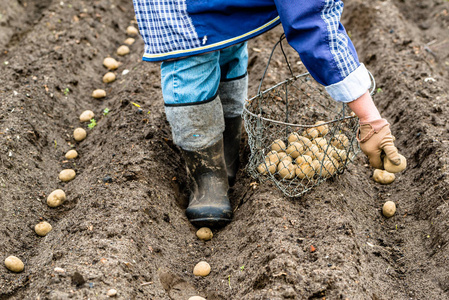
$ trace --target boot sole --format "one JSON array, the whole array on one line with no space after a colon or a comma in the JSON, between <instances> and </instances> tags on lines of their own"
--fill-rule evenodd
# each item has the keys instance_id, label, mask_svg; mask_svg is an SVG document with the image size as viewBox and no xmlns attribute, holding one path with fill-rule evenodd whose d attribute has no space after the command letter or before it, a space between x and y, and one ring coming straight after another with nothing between
<instances>
[{"instance_id":1,"label":"boot sole","mask_svg":"<svg viewBox=\"0 0 449 300\"><path fill-rule=\"evenodd\" d=\"M223 218L199 218L197 219L190 219L189 221L196 227L201 227L216 228L220 228L225 226L231 222L231 219Z\"/></svg>"}]
</instances>

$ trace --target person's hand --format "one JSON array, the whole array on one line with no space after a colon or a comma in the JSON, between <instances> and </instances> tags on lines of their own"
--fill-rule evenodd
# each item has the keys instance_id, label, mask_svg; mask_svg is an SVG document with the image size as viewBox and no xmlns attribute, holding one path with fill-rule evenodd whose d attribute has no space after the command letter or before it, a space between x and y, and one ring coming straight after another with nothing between
<instances>
[{"instance_id":1,"label":"person's hand","mask_svg":"<svg viewBox=\"0 0 449 300\"><path fill-rule=\"evenodd\" d=\"M395 165L399 165L401 162L397 149L394 144L394 138L391 133L389 123L384 119L379 119L369 122L360 122L360 126L357 135L357 139L359 142L361 150L367 155L371 166L377 169L383 169L383 166L381 154L383 151L389 160Z\"/></svg>"}]
</instances>

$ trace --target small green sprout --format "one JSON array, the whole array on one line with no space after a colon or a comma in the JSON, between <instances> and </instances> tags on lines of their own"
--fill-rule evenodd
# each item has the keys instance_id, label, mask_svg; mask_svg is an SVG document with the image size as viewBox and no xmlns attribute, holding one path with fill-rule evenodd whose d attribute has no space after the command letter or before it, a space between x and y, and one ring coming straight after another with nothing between
<instances>
[{"instance_id":1,"label":"small green sprout","mask_svg":"<svg viewBox=\"0 0 449 300\"><path fill-rule=\"evenodd\" d=\"M57 142L58 141L54 140L54 147L56 150L57 146Z\"/></svg>"},{"instance_id":2,"label":"small green sprout","mask_svg":"<svg viewBox=\"0 0 449 300\"><path fill-rule=\"evenodd\" d=\"M245 265L241 265L243 266L240 266L240 270L243 271L245 267Z\"/></svg>"},{"instance_id":3,"label":"small green sprout","mask_svg":"<svg viewBox=\"0 0 449 300\"><path fill-rule=\"evenodd\" d=\"M107 116L110 110L108 109L110 108L105 108L103 111L103 115L106 116Z\"/></svg>"},{"instance_id":4,"label":"small green sprout","mask_svg":"<svg viewBox=\"0 0 449 300\"><path fill-rule=\"evenodd\" d=\"M97 124L95 119L91 119L89 124L88 125L89 129L93 129Z\"/></svg>"},{"instance_id":5,"label":"small green sprout","mask_svg":"<svg viewBox=\"0 0 449 300\"><path fill-rule=\"evenodd\" d=\"M382 91L383 90L379 87L378 89L377 87L376 93L381 93Z\"/></svg>"},{"instance_id":6,"label":"small green sprout","mask_svg":"<svg viewBox=\"0 0 449 300\"><path fill-rule=\"evenodd\" d=\"M63 92L66 97L69 93L70 91L70 89L68 87L66 87Z\"/></svg>"}]
</instances>

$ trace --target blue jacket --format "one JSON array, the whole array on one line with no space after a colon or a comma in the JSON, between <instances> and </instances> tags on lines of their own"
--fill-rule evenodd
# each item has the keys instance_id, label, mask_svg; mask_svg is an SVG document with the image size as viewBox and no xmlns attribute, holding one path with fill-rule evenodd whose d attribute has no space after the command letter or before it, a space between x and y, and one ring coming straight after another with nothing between
<instances>
[{"instance_id":1,"label":"blue jacket","mask_svg":"<svg viewBox=\"0 0 449 300\"><path fill-rule=\"evenodd\" d=\"M281 22L288 42L299 54L306 68L317 81L325 86L330 95L337 101L349 102L359 97L367 91L370 85L370 80L367 70L359 61L353 45L340 21L340 17L343 10L343 2L339 0L176 0L133 0L136 16L141 34L145 42L145 53L142 60L149 61L161 61L180 58L221 49L247 40L271 29Z\"/></svg>"}]
</instances>

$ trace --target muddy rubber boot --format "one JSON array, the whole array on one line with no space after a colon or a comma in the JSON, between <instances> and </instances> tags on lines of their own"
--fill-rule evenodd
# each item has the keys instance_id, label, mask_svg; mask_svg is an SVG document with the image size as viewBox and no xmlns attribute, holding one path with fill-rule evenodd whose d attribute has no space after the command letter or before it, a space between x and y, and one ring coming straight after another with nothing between
<instances>
[{"instance_id":1,"label":"muddy rubber boot","mask_svg":"<svg viewBox=\"0 0 449 300\"><path fill-rule=\"evenodd\" d=\"M242 115L244 102L247 97L248 76L246 75L231 79L227 79L221 82L220 83L218 91L219 96L222 103L225 122L225 130L223 134L224 140L224 150L229 183L230 187L234 185L236 178L236 174L239 168L240 161L239 156L239 150L242 128Z\"/></svg>"},{"instance_id":2,"label":"muddy rubber boot","mask_svg":"<svg viewBox=\"0 0 449 300\"><path fill-rule=\"evenodd\" d=\"M224 142L224 151L227 173L229 185L232 187L235 183L237 171L238 171L240 164L239 150L242 130L242 117L240 116L230 118L225 118L225 130L223 134Z\"/></svg>"},{"instance_id":3,"label":"muddy rubber boot","mask_svg":"<svg viewBox=\"0 0 449 300\"><path fill-rule=\"evenodd\" d=\"M203 149L194 151L190 151L182 150L188 171L193 179L193 189L190 198L189 204L186 210L186 215L191 223L197 227L219 228L224 226L230 222L232 218L232 209L227 194L229 187L227 178L227 174L223 151L223 141L222 139L213 145Z\"/></svg>"}]
</instances>

